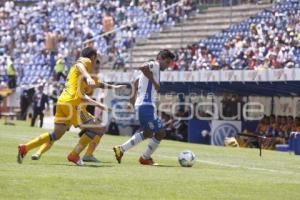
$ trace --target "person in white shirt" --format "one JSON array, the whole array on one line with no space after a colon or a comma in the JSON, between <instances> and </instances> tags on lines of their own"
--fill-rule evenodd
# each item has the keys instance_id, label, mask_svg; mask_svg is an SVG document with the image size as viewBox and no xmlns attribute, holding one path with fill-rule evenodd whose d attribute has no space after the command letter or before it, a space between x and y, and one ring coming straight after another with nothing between
<instances>
[{"instance_id":1,"label":"person in white shirt","mask_svg":"<svg viewBox=\"0 0 300 200\"><path fill-rule=\"evenodd\" d=\"M123 155L125 152L135 146L146 138L150 138L149 143L144 153L140 156L139 160L140 164L147 165L153 165L155 164L151 156L159 145L161 140L165 137L166 134L163 128L161 121L157 116L156 111L155 101L159 91L160 87L160 71L168 68L175 56L171 51L167 50L163 50L158 53L156 61L153 60L145 63L140 67L140 73L133 82L133 89L134 93L135 93L131 99L131 103L133 104L135 95L137 96L135 103L135 108L137 112L140 124L142 131L135 134L128 140L121 145L116 145L113 149L115 153L116 160L120 163Z\"/></svg>"}]
</instances>

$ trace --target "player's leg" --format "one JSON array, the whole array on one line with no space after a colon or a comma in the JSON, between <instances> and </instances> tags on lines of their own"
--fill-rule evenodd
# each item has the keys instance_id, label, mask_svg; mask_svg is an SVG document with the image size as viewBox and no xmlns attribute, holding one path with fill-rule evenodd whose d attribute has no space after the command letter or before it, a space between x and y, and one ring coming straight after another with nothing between
<instances>
[{"instance_id":1,"label":"player's leg","mask_svg":"<svg viewBox=\"0 0 300 200\"><path fill-rule=\"evenodd\" d=\"M88 145L87 151L86 152L82 159L85 162L100 162L93 154L99 144L101 140L102 136L97 134L93 139ZM79 135L80 138L86 131L84 128L83 131L82 129L78 135Z\"/></svg>"},{"instance_id":2,"label":"player's leg","mask_svg":"<svg viewBox=\"0 0 300 200\"><path fill-rule=\"evenodd\" d=\"M83 157L83 161L88 162L100 162L93 154L99 144L101 140L102 136L97 134L93 139L88 145L88 147L84 156Z\"/></svg>"},{"instance_id":3,"label":"player's leg","mask_svg":"<svg viewBox=\"0 0 300 200\"><path fill-rule=\"evenodd\" d=\"M48 142L42 144L36 153L31 156L31 159L34 160L39 160L41 158L42 154L43 154L49 150L53 145L55 141L61 138L62 136L67 130L64 132L58 131L54 131L54 136L52 136L53 140L51 140ZM61 125L59 124L55 124L55 127L59 127Z\"/></svg>"},{"instance_id":4,"label":"player's leg","mask_svg":"<svg viewBox=\"0 0 300 200\"><path fill-rule=\"evenodd\" d=\"M150 107L140 107L138 109L137 108L140 125L140 126L143 131L136 132L133 136L124 143L120 145L118 145L114 147L113 148L115 154L116 160L119 162L117 163L121 163L121 160L125 152L132 148L147 138L152 137L153 132L151 130L147 129L148 125L148 119L152 119L154 117L150 114L150 115L148 114L154 112L152 111L154 110Z\"/></svg>"},{"instance_id":5,"label":"player's leg","mask_svg":"<svg viewBox=\"0 0 300 200\"><path fill-rule=\"evenodd\" d=\"M122 144L114 147L113 148L115 154L116 160L119 162L117 163L121 163L121 160L125 152L132 148L144 140L151 137L153 133L146 130L143 131L140 131L135 133L132 137Z\"/></svg>"},{"instance_id":6,"label":"player's leg","mask_svg":"<svg viewBox=\"0 0 300 200\"><path fill-rule=\"evenodd\" d=\"M79 141L75 148L74 147L73 152L79 155L85 148L86 147L91 143L96 136L101 138L103 135L106 129L105 127L96 127L94 128L86 128L85 132L81 136Z\"/></svg>"},{"instance_id":7,"label":"player's leg","mask_svg":"<svg viewBox=\"0 0 300 200\"><path fill-rule=\"evenodd\" d=\"M153 133L147 130L143 130L145 131L141 131L134 134L131 138L121 145L120 144L120 148L123 153L127 151L138 144L142 141L148 138L152 137Z\"/></svg>"},{"instance_id":8,"label":"player's leg","mask_svg":"<svg viewBox=\"0 0 300 200\"><path fill-rule=\"evenodd\" d=\"M53 142L60 139L63 135L68 129L68 127L64 124L55 124L54 131L51 133L48 132L44 133L30 141L25 144L20 144L18 147L18 154L17 159L18 157L18 163L22 163L23 159L27 153L28 152L33 149L45 143Z\"/></svg>"},{"instance_id":9,"label":"player's leg","mask_svg":"<svg viewBox=\"0 0 300 200\"><path fill-rule=\"evenodd\" d=\"M150 140L148 145L142 156L140 157L139 161L141 164L148 165L153 165L154 163L153 158L152 160L151 156L155 151L158 147L161 141L166 135L166 134L164 129L159 129Z\"/></svg>"},{"instance_id":10,"label":"player's leg","mask_svg":"<svg viewBox=\"0 0 300 200\"><path fill-rule=\"evenodd\" d=\"M86 128L86 130L82 135L79 140L79 141L71 152L67 157L69 161L74 163L79 166L84 165L80 158L80 154L86 147L92 141L96 135L99 135L101 137L105 131L106 128L104 127L99 127L95 128Z\"/></svg>"},{"instance_id":11,"label":"player's leg","mask_svg":"<svg viewBox=\"0 0 300 200\"><path fill-rule=\"evenodd\" d=\"M34 160L39 160L41 158L42 154L43 154L49 150L52 146L54 144L53 140L52 142L48 142L43 144L44 145L41 145L37 152L31 156L31 159Z\"/></svg>"},{"instance_id":12,"label":"player's leg","mask_svg":"<svg viewBox=\"0 0 300 200\"><path fill-rule=\"evenodd\" d=\"M139 159L139 162L144 165L153 165L154 163L153 158L152 160L151 156L157 148L159 145L161 140L164 138L166 134L162 124L160 120L157 116L153 114L151 117L147 118L147 122L145 128L145 130L149 130L148 131L156 134L153 135L152 134L148 145L145 151Z\"/></svg>"},{"instance_id":13,"label":"player's leg","mask_svg":"<svg viewBox=\"0 0 300 200\"><path fill-rule=\"evenodd\" d=\"M43 154L49 150L52 146L55 140L57 140L61 138L63 134L67 131L72 124L72 117L70 118L69 116L74 116L75 110L71 105L65 104L56 104L55 109L56 107L55 120L54 118L55 124L55 129L59 129L57 130L58 131L54 130L53 140L44 143L35 154L32 155L32 160L39 160L42 154ZM60 131L60 129L63 129L63 131ZM64 127L59 127L62 126Z\"/></svg>"},{"instance_id":14,"label":"player's leg","mask_svg":"<svg viewBox=\"0 0 300 200\"><path fill-rule=\"evenodd\" d=\"M140 131L138 132L137 132L129 139L125 142L119 146L122 152L123 153L124 153L138 144L145 139L145 135L147 138L148 132Z\"/></svg>"}]
</instances>

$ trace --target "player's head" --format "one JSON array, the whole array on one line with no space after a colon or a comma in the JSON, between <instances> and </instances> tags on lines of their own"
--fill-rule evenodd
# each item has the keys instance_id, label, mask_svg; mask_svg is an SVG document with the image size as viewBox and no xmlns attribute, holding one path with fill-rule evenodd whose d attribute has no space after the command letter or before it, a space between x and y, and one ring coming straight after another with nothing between
<instances>
[{"instance_id":1,"label":"player's head","mask_svg":"<svg viewBox=\"0 0 300 200\"><path fill-rule=\"evenodd\" d=\"M162 50L158 53L157 58L158 63L159 62L161 70L162 69L164 69L170 66L171 62L175 59L175 55L169 50L167 49L163 49L165 50Z\"/></svg>"},{"instance_id":2,"label":"player's head","mask_svg":"<svg viewBox=\"0 0 300 200\"><path fill-rule=\"evenodd\" d=\"M92 64L93 66L96 61L97 57L97 52L94 48L88 47L84 48L81 52L81 57L88 58L92 61Z\"/></svg>"}]
</instances>

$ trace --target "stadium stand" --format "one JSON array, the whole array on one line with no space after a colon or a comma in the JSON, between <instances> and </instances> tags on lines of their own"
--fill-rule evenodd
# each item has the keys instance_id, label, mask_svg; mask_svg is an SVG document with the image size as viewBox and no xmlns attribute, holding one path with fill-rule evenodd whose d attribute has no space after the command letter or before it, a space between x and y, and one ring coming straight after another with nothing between
<instances>
[{"instance_id":1,"label":"stadium stand","mask_svg":"<svg viewBox=\"0 0 300 200\"><path fill-rule=\"evenodd\" d=\"M74 1L66 1L28 1L34 5L27 6L16 4L12 1L7 1L0 10L1 26L2 28L0 32L1 40L0 58L1 74L5 71L6 56L11 56L17 58L14 64L20 75L19 83L24 84L36 83L40 79L48 79L51 77L57 53L61 53L65 57L67 66L71 64L78 55L79 50L83 45L83 41L93 37L96 48L100 50L102 54L109 56L112 59L117 58L122 59L126 49L130 48L136 39L141 38L147 38L150 33L160 31L162 26L173 25L176 20L189 14L193 7L196 1L185 1L182 12L177 12L179 6L173 3L171 8L166 10L169 4L161 2L144 1L135 6L133 2L128 5L121 1L101 1L93 3ZM105 33L104 37L98 36Z\"/></svg>"},{"instance_id":2,"label":"stadium stand","mask_svg":"<svg viewBox=\"0 0 300 200\"><path fill-rule=\"evenodd\" d=\"M223 69L246 69L285 68L299 67L300 61L300 28L299 24L300 14L300 5L298 1L288 1L281 4L275 5L271 8L258 13L258 14L247 19L240 23L235 24L211 37L202 40L198 43L193 45L186 49L181 49L177 51L178 61L174 66L173 70L195 70L206 69L210 70Z\"/></svg>"},{"instance_id":3,"label":"stadium stand","mask_svg":"<svg viewBox=\"0 0 300 200\"><path fill-rule=\"evenodd\" d=\"M188 45L190 46L195 43L197 43L200 39L204 39L213 35L227 28L232 24L238 23L256 14L260 11L271 6L270 4L264 5L258 5L248 4L246 5L239 5L231 7L210 7L207 9L202 9L201 12L194 15L173 26L166 28L161 32L157 34L153 34L150 38L144 41L138 41L132 50L132 57L128 63L128 67L136 67L146 60L153 58L156 54L158 50L165 48L169 48L173 50L184 48Z\"/></svg>"},{"instance_id":4,"label":"stadium stand","mask_svg":"<svg viewBox=\"0 0 300 200\"><path fill-rule=\"evenodd\" d=\"M9 56L16 58L13 66L17 69L19 76L18 83L25 84L30 84L39 82L44 79L48 80L52 75L57 54L61 54L65 59L66 66L70 66L79 53L79 48L83 47L83 41L93 38L96 47L100 50L102 54L107 56L112 67L118 69L125 66L134 67L137 60L140 62L146 58L140 58L139 52L147 52L147 49L140 48L141 45L145 45L155 48L152 41L168 42L168 38L176 39L167 28L189 17L195 10L200 9L202 4L208 2L187 0L181 2L175 1L159 1L155 2L149 1L141 1L137 6L132 2L126 3L126 1L95 1L94 3L74 1L6 1L0 11L1 25L0 69L1 75L5 75L6 57ZM238 22L245 17L234 18L219 27L213 27L215 15L221 9L215 8L212 13L185 20L188 27L182 29L180 25L173 27L173 31L183 30L194 34L195 30L191 27L202 27L197 21L210 17L209 20L211 31L205 31L212 34L219 30L226 28L229 23ZM181 42L190 43L192 37L194 41L199 40L199 36L204 37L210 36L207 34L201 34L191 35L185 33ZM145 43L141 42L137 42L137 47L131 50L135 41L142 41L152 35L161 31L164 26L164 31L158 36L153 36ZM238 8L233 8L234 13L228 12L225 16L231 15L238 16L243 11ZM256 10L264 7L254 6L245 16L253 15ZM213 1L209 3L220 3L220 1ZM229 3L226 1L221 1L225 5ZM181 37L181 33L177 33L177 37ZM106 35L100 38L101 33ZM222 14L219 18L225 18ZM109 22L109 18L112 18L112 22ZM226 8L227 12L232 9ZM6 81L5 76L1 79Z\"/></svg>"}]
</instances>

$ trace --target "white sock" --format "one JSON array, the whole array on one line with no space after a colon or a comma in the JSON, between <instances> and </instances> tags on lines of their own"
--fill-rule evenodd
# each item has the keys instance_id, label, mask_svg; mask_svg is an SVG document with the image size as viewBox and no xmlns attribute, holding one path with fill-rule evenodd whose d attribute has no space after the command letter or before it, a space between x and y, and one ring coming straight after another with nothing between
<instances>
[{"instance_id":1,"label":"white sock","mask_svg":"<svg viewBox=\"0 0 300 200\"><path fill-rule=\"evenodd\" d=\"M123 153L139 143L144 140L143 132L139 132L139 133L134 134L131 138L121 145L120 146L121 150Z\"/></svg>"},{"instance_id":2,"label":"white sock","mask_svg":"<svg viewBox=\"0 0 300 200\"><path fill-rule=\"evenodd\" d=\"M150 140L145 152L144 151L143 158L145 159L149 159L154 152L156 150L160 143L161 142L154 137L153 136Z\"/></svg>"}]
</instances>

